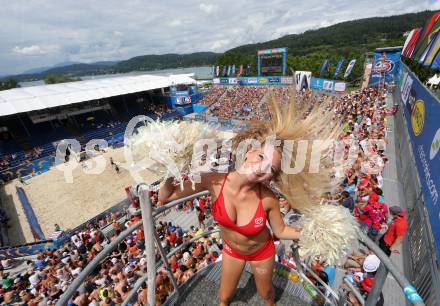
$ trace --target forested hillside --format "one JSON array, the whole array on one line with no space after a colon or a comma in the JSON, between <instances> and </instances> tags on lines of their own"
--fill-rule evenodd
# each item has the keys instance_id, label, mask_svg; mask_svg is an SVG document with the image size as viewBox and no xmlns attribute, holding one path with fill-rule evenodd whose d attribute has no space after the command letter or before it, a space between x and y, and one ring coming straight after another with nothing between
<instances>
[{"instance_id":1,"label":"forested hillside","mask_svg":"<svg viewBox=\"0 0 440 306\"><path fill-rule=\"evenodd\" d=\"M386 47L403 45L404 41L403 34L417 26L422 26L433 15L431 10L417 13L386 17L378 17L344 22L320 29L307 31L301 34L288 35L277 39L261 43L245 45L227 51L216 60L219 65L251 63L253 72L256 73L257 59L257 50L281 47L288 47L288 68L296 70L310 70L315 75L319 75L320 68L324 60L330 58L332 63L331 74L333 74L337 61L342 58L346 59L343 69L351 59L356 58L358 62L348 80L352 81L361 78L365 54L379 47ZM340 79L344 73L339 73Z\"/></svg>"}]
</instances>

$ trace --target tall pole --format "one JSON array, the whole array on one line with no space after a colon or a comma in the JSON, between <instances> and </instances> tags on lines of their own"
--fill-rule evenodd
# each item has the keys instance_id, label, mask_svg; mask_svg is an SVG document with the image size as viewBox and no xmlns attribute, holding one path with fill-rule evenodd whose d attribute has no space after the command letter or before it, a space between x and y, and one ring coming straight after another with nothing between
<instances>
[{"instance_id":1,"label":"tall pole","mask_svg":"<svg viewBox=\"0 0 440 306\"><path fill-rule=\"evenodd\" d=\"M155 253L155 249L154 236L155 230L153 222L152 209L150 201L149 188L147 184L141 184L137 186L141 209L142 217L142 221L144 230L145 238L145 253L147 261L147 273L148 277L147 281L148 291L147 299L150 306L155 306L156 279L156 270Z\"/></svg>"}]
</instances>

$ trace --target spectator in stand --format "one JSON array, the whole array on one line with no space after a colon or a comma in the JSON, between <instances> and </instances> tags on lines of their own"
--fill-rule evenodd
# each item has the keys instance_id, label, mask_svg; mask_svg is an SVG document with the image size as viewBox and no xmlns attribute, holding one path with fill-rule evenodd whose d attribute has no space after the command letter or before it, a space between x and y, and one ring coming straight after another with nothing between
<instances>
[{"instance_id":1,"label":"spectator in stand","mask_svg":"<svg viewBox=\"0 0 440 306\"><path fill-rule=\"evenodd\" d=\"M349 192L345 191L344 190L341 194L342 198L341 197L342 202L341 205L350 210L351 214L353 212L354 208L354 201L352 197L350 196Z\"/></svg>"},{"instance_id":2,"label":"spectator in stand","mask_svg":"<svg viewBox=\"0 0 440 306\"><path fill-rule=\"evenodd\" d=\"M199 227L202 227L200 228L205 229L205 215L204 213L198 205L196 208L196 210L198 221Z\"/></svg>"},{"instance_id":3,"label":"spectator in stand","mask_svg":"<svg viewBox=\"0 0 440 306\"><path fill-rule=\"evenodd\" d=\"M390 208L390 212L393 218L391 224L389 224L386 232L379 241L379 245L382 250L389 256L393 253L399 253L398 247L400 246L407 232L408 228L408 224L406 218L406 213L398 206L393 206Z\"/></svg>"}]
</instances>

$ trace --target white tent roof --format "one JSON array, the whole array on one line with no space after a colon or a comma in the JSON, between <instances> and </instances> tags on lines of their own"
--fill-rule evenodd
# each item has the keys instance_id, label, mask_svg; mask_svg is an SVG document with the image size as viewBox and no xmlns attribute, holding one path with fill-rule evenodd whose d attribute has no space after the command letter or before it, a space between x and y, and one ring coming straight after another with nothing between
<instances>
[{"instance_id":1,"label":"white tent roof","mask_svg":"<svg viewBox=\"0 0 440 306\"><path fill-rule=\"evenodd\" d=\"M434 76L430 78L427 82L427 85L439 85L440 83L440 75L439 77L436 73Z\"/></svg>"},{"instance_id":2,"label":"white tent roof","mask_svg":"<svg viewBox=\"0 0 440 306\"><path fill-rule=\"evenodd\" d=\"M9 90L0 91L0 116L3 116L61 106L121 95L167 87L172 85L185 84L194 84L197 82L192 78L193 74L183 74L167 76L144 75L99 79L73 82L11 89Z\"/></svg>"}]
</instances>

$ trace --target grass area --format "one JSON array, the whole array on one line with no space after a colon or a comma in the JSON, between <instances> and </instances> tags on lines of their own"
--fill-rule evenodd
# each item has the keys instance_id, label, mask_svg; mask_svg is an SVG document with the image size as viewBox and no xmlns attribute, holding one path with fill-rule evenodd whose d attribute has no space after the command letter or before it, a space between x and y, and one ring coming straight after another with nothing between
<instances>
[{"instance_id":1,"label":"grass area","mask_svg":"<svg viewBox=\"0 0 440 306\"><path fill-rule=\"evenodd\" d=\"M362 87L359 85L355 85L348 83L347 84L346 91L349 93L353 91L359 90Z\"/></svg>"}]
</instances>

